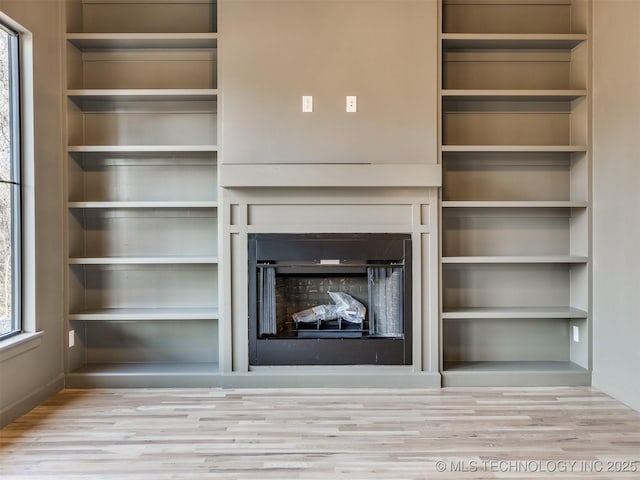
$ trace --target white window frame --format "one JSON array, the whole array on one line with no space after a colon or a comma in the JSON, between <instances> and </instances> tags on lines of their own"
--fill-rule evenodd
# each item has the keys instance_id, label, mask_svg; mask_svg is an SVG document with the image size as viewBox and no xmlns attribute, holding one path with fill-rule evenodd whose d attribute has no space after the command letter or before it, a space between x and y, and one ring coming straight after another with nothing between
<instances>
[{"instance_id":1,"label":"white window frame","mask_svg":"<svg viewBox=\"0 0 640 480\"><path fill-rule=\"evenodd\" d=\"M12 295L11 302L11 330L0 335L0 341L15 335L22 333L22 252L22 179L21 175L22 167L21 109L20 42L20 32L15 30L0 20L0 29L9 35L8 53L9 57L9 90L11 161L11 171L10 178L1 180L3 184L11 186L11 214L12 220L11 245L12 249L11 264Z\"/></svg>"},{"instance_id":2,"label":"white window frame","mask_svg":"<svg viewBox=\"0 0 640 480\"><path fill-rule=\"evenodd\" d=\"M34 113L33 36L30 31L4 13L0 11L0 23L19 33L20 67L21 141L22 165L21 177L22 189L22 231L21 306L21 314L22 328L20 333L0 341L0 363L40 346L45 332L39 331L36 316L36 233L35 210L35 156Z\"/></svg>"}]
</instances>

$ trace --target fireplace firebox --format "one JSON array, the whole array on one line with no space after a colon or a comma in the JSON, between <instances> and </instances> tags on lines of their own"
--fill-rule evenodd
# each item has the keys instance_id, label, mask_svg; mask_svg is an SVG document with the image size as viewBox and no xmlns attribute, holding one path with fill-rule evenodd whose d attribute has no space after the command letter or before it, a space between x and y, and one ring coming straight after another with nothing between
<instances>
[{"instance_id":1,"label":"fireplace firebox","mask_svg":"<svg viewBox=\"0 0 640 480\"><path fill-rule=\"evenodd\" d=\"M407 234L251 234L249 238L249 357L250 365L411 365L411 236Z\"/></svg>"}]
</instances>

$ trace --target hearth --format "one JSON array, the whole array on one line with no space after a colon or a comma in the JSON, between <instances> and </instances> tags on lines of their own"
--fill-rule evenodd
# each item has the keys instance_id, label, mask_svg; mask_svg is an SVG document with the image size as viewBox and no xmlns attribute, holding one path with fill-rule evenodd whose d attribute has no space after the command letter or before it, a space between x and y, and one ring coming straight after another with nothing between
<instances>
[{"instance_id":1,"label":"hearth","mask_svg":"<svg viewBox=\"0 0 640 480\"><path fill-rule=\"evenodd\" d=\"M249 238L249 359L251 365L411 365L411 236L407 234L251 234Z\"/></svg>"}]
</instances>

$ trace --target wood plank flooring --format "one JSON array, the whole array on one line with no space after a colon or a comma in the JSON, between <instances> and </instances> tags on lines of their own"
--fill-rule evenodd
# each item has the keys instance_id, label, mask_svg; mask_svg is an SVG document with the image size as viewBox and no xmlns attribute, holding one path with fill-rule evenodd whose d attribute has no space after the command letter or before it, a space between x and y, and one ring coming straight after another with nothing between
<instances>
[{"instance_id":1,"label":"wood plank flooring","mask_svg":"<svg viewBox=\"0 0 640 480\"><path fill-rule=\"evenodd\" d=\"M640 478L640 414L592 388L545 388L408 390L374 389L268 389L66 390L0 432L0 476L1 480L26 479L65 480L80 479L159 480L244 479L459 479L520 478L599 479Z\"/></svg>"}]
</instances>

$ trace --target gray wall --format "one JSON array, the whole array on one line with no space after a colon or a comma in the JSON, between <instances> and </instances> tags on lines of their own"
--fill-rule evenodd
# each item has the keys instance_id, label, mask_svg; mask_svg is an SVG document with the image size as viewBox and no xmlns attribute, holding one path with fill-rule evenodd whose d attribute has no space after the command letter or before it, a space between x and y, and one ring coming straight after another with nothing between
<instances>
[{"instance_id":1,"label":"gray wall","mask_svg":"<svg viewBox=\"0 0 640 480\"><path fill-rule=\"evenodd\" d=\"M349 0L335 1L313 0L226 0L222 3L220 77L224 115L222 139L225 163L436 163L437 133L437 50L437 2L433 0ZM358 96L358 113L345 113L345 98L348 94ZM314 95L314 113L302 113L301 101L302 95Z\"/></svg>"},{"instance_id":2,"label":"gray wall","mask_svg":"<svg viewBox=\"0 0 640 480\"><path fill-rule=\"evenodd\" d=\"M594 151L594 223L593 227L594 263L593 311L594 315L594 362L593 385L640 411L640 304L638 300L640 292L640 222L638 214L640 206L640 60L638 56L640 2L633 0L596 0L594 4L594 112Z\"/></svg>"},{"instance_id":3,"label":"gray wall","mask_svg":"<svg viewBox=\"0 0 640 480\"><path fill-rule=\"evenodd\" d=\"M39 403L63 386L63 298L63 235L62 198L63 178L61 119L61 48L60 5L58 1L44 0L0 0L0 10L11 17L33 33L34 48L35 174L35 219L36 231L34 248L28 249L25 261L35 263L35 282L31 285L27 285L25 293L27 297L35 295L35 329L44 332L40 346L11 357L0 362L0 426L10 421ZM34 184L26 187L33 190Z\"/></svg>"}]
</instances>

